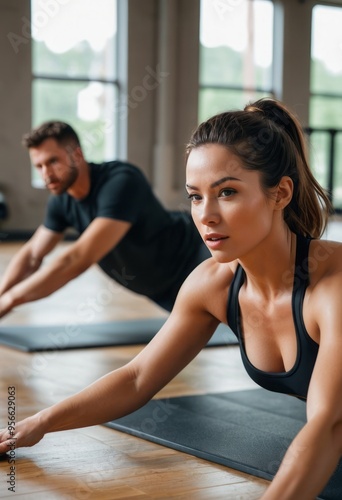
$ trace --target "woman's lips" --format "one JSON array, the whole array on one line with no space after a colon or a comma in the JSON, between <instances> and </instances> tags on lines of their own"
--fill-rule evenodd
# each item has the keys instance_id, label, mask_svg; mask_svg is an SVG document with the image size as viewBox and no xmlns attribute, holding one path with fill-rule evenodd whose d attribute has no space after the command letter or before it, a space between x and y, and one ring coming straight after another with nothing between
<instances>
[{"instance_id":1,"label":"woman's lips","mask_svg":"<svg viewBox=\"0 0 342 500\"><path fill-rule=\"evenodd\" d=\"M215 249L220 247L229 237L221 234L216 233L213 233L205 235L205 241L208 247L212 249Z\"/></svg>"}]
</instances>

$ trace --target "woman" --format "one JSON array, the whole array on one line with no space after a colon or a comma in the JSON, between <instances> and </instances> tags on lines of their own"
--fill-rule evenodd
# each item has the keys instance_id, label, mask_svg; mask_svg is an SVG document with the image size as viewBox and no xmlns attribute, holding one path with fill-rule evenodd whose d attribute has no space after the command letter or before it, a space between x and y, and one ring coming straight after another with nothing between
<instances>
[{"instance_id":1,"label":"woman","mask_svg":"<svg viewBox=\"0 0 342 500\"><path fill-rule=\"evenodd\" d=\"M310 172L306 158L303 133L296 120L284 106L270 99L263 99L240 111L223 113L200 125L193 135L187 148L187 191L192 204L192 215L197 227L213 256L196 268L182 286L172 313L162 329L138 356L125 366L106 375L79 393L18 423L14 435L17 447L35 445L46 433L98 424L126 415L144 404L190 362L206 344L220 322L228 323L238 336L244 363L249 374L261 385L272 390L288 393L307 400L307 423L293 441L276 476L263 496L263 500L312 499L323 489L337 465L342 449L342 368L340 360L342 345L341 289L342 285L342 244L317 240L324 229L330 208L329 200ZM7 429L0 433L0 451L8 451L13 441Z\"/></svg>"}]
</instances>

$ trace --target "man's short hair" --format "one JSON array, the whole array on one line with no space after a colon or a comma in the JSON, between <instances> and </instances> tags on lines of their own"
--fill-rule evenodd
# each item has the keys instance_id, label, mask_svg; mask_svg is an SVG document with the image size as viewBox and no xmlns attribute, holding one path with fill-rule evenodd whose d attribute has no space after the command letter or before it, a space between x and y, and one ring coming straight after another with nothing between
<instances>
[{"instance_id":1,"label":"man's short hair","mask_svg":"<svg viewBox=\"0 0 342 500\"><path fill-rule=\"evenodd\" d=\"M74 129L67 123L59 121L47 121L42 124L23 136L22 143L27 149L37 147L45 140L50 138L55 139L57 143L63 146L68 146L79 147L81 146L79 138Z\"/></svg>"}]
</instances>

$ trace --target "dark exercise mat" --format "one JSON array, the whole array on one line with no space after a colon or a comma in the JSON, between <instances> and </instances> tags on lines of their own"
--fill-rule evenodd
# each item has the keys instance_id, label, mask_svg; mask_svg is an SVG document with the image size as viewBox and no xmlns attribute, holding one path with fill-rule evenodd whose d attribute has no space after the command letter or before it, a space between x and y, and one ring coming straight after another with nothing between
<instances>
[{"instance_id":1,"label":"dark exercise mat","mask_svg":"<svg viewBox=\"0 0 342 500\"><path fill-rule=\"evenodd\" d=\"M0 326L0 344L27 352L33 352L51 350L59 350L102 347L142 344L147 344L159 330L165 322L165 318L153 318L149 319L118 321L114 321L105 323L91 324L52 325L40 326ZM236 337L226 325L220 324L207 346L221 346L237 343Z\"/></svg>"},{"instance_id":2,"label":"dark exercise mat","mask_svg":"<svg viewBox=\"0 0 342 500\"><path fill-rule=\"evenodd\" d=\"M294 397L270 392L263 389L153 400L140 409L127 416L105 424L109 427L228 467L269 480L273 478L289 445L306 421L306 404ZM342 462L319 498L326 500L342 500L342 495ZM300 453L294 457L294 459L300 461Z\"/></svg>"}]
</instances>

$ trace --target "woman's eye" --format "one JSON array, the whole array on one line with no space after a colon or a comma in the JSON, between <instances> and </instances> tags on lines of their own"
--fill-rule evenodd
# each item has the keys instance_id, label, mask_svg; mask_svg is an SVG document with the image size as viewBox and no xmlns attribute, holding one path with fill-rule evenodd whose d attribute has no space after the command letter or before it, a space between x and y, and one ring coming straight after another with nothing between
<instances>
[{"instance_id":1,"label":"woman's eye","mask_svg":"<svg viewBox=\"0 0 342 500\"><path fill-rule=\"evenodd\" d=\"M236 193L236 191L234 189L226 188L222 190L221 189L220 196L226 197L229 197Z\"/></svg>"},{"instance_id":2,"label":"woman's eye","mask_svg":"<svg viewBox=\"0 0 342 500\"><path fill-rule=\"evenodd\" d=\"M188 194L188 200L189 198L191 202L200 201L201 199L200 195L196 194Z\"/></svg>"}]
</instances>

